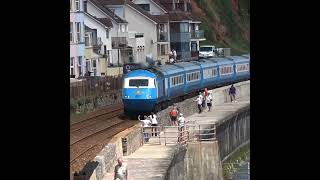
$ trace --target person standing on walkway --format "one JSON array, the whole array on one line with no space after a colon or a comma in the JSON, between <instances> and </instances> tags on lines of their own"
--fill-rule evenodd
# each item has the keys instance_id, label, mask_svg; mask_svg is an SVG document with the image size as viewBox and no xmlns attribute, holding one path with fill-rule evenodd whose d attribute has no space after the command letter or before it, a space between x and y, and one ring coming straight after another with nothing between
<instances>
[{"instance_id":1,"label":"person standing on walkway","mask_svg":"<svg viewBox=\"0 0 320 180\"><path fill-rule=\"evenodd\" d=\"M196 101L198 106L199 111L199 115L202 111L202 99L203 99L201 94L197 97L198 98L193 101Z\"/></svg>"},{"instance_id":2,"label":"person standing on walkway","mask_svg":"<svg viewBox=\"0 0 320 180\"><path fill-rule=\"evenodd\" d=\"M146 128L146 127L150 127L151 123L151 122L147 116L145 115L143 120L140 119L140 114L138 117L138 120L144 123L143 127ZM144 132L144 142L148 142L149 140L149 134L146 132Z\"/></svg>"},{"instance_id":3,"label":"person standing on walkway","mask_svg":"<svg viewBox=\"0 0 320 180\"><path fill-rule=\"evenodd\" d=\"M179 116L178 120L179 126L179 137L178 142L182 142L180 141L184 138L181 138L184 136L184 132L185 128L184 129L185 125L185 118L184 118L182 113L180 113Z\"/></svg>"},{"instance_id":4,"label":"person standing on walkway","mask_svg":"<svg viewBox=\"0 0 320 180\"><path fill-rule=\"evenodd\" d=\"M127 180L128 174L128 172L126 164L123 163L123 159L121 158L118 159L118 163L115 167L114 174L114 180Z\"/></svg>"},{"instance_id":5,"label":"person standing on walkway","mask_svg":"<svg viewBox=\"0 0 320 180\"><path fill-rule=\"evenodd\" d=\"M172 126L177 126L177 118L178 112L176 107L174 106L172 110L170 111L171 123Z\"/></svg>"},{"instance_id":6,"label":"person standing on walkway","mask_svg":"<svg viewBox=\"0 0 320 180\"><path fill-rule=\"evenodd\" d=\"M157 115L152 112L151 115L151 119L152 133L152 137L153 135L157 136L157 130L156 126L158 126Z\"/></svg>"},{"instance_id":7,"label":"person standing on walkway","mask_svg":"<svg viewBox=\"0 0 320 180\"><path fill-rule=\"evenodd\" d=\"M202 101L202 111L206 110L206 97L207 97L204 91L203 94L202 98L203 96Z\"/></svg>"},{"instance_id":8,"label":"person standing on walkway","mask_svg":"<svg viewBox=\"0 0 320 180\"><path fill-rule=\"evenodd\" d=\"M230 89L229 90L229 95L232 103L234 100L236 103L235 99L236 93L236 87L235 89L234 85L231 85Z\"/></svg>"},{"instance_id":9,"label":"person standing on walkway","mask_svg":"<svg viewBox=\"0 0 320 180\"><path fill-rule=\"evenodd\" d=\"M206 97L206 101L208 108L208 112L212 111L211 110L213 98L212 97L212 93L209 92L208 96Z\"/></svg>"}]
</instances>

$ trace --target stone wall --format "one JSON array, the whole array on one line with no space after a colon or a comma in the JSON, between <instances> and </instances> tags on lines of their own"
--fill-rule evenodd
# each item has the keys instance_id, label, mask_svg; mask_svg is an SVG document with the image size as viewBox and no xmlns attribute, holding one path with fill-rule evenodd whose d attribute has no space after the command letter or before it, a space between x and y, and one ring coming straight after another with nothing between
<instances>
[{"instance_id":1,"label":"stone wall","mask_svg":"<svg viewBox=\"0 0 320 180\"><path fill-rule=\"evenodd\" d=\"M219 149L222 161L224 159L230 154L243 144L247 143L250 139L250 105L239 110L231 116L227 117L226 118L222 123L217 125L217 137L219 145Z\"/></svg>"},{"instance_id":2,"label":"stone wall","mask_svg":"<svg viewBox=\"0 0 320 180\"><path fill-rule=\"evenodd\" d=\"M169 168L165 179L168 180L223 180L222 165L220 160L218 144L217 142L196 142L194 143L188 143L187 147L183 146L178 146L174 154L174 156Z\"/></svg>"},{"instance_id":3,"label":"stone wall","mask_svg":"<svg viewBox=\"0 0 320 180\"><path fill-rule=\"evenodd\" d=\"M117 104L122 102L122 92L120 91L112 91L110 92L98 97L89 97L85 99L80 99L76 100L70 99L70 109L71 113L81 113L91 112L101 108L108 105Z\"/></svg>"},{"instance_id":4,"label":"stone wall","mask_svg":"<svg viewBox=\"0 0 320 180\"><path fill-rule=\"evenodd\" d=\"M111 179L114 168L117 163L117 159L124 156L123 151L123 144L122 139L125 138L127 139L127 151L126 155L129 155L135 151L140 147L142 146L143 139L142 128L140 124L138 124L118 134L109 142L107 146L105 146L101 152L95 157L93 161L97 162L97 166L93 169L92 168L93 174L92 172L86 173L88 174L92 174L90 178L90 180L102 180Z\"/></svg>"}]
</instances>

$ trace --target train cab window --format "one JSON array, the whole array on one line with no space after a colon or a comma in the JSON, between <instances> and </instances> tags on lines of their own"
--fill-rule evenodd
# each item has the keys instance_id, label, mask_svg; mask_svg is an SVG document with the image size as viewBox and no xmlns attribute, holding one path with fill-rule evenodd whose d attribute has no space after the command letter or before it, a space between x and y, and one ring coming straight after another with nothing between
<instances>
[{"instance_id":1,"label":"train cab window","mask_svg":"<svg viewBox=\"0 0 320 180\"><path fill-rule=\"evenodd\" d=\"M129 86L137 87L144 86L148 86L148 79L130 79L129 82Z\"/></svg>"}]
</instances>

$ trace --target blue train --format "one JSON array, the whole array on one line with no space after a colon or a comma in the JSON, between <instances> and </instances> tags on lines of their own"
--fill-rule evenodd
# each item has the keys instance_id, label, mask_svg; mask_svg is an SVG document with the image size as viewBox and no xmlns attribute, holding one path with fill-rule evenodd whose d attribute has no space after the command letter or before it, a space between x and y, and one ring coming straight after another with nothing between
<instances>
[{"instance_id":1,"label":"blue train","mask_svg":"<svg viewBox=\"0 0 320 180\"><path fill-rule=\"evenodd\" d=\"M153 112L157 112L171 104L193 96L205 88L214 88L250 79L250 55L243 55L241 56L232 56L224 58L212 58L196 61L182 62L173 64L157 66L150 68L134 70L127 73L124 77L124 81L122 93L122 99L123 101L125 114L130 115L134 115Z\"/></svg>"}]
</instances>

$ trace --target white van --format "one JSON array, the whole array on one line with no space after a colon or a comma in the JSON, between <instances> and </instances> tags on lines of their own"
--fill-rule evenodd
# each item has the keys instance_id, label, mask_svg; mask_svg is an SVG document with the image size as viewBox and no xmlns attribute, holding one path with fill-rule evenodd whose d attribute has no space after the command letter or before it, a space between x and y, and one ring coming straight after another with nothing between
<instances>
[{"instance_id":1,"label":"white van","mask_svg":"<svg viewBox=\"0 0 320 180\"><path fill-rule=\"evenodd\" d=\"M200 58L204 58L215 57L215 46L211 45L202 45L204 46L200 46L199 52L199 56Z\"/></svg>"}]
</instances>

